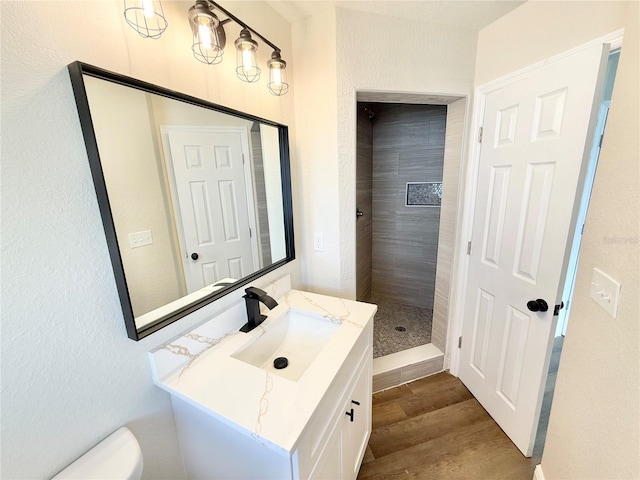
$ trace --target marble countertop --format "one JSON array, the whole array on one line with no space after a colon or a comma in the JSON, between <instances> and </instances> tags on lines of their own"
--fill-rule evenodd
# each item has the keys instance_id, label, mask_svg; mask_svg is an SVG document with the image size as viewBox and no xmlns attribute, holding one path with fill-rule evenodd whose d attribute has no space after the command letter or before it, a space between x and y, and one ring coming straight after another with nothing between
<instances>
[{"instance_id":1,"label":"marble countertop","mask_svg":"<svg viewBox=\"0 0 640 480\"><path fill-rule=\"evenodd\" d=\"M366 325L371 322L377 309L375 305L347 300L295 290L288 289L278 300L278 306L265 313L269 316L259 327L248 333L237 332L237 328L247 321L243 303L223 315L219 323L233 325L234 329L216 338L203 336L202 332L189 333L151 352L152 366L156 385L204 412L275 450L284 453L293 452L304 429ZM317 315L340 324L331 338L297 382L236 359L232 355L265 333L271 324L290 310L294 310ZM183 362L171 371L159 358L161 354L183 358ZM203 345L198 353L193 353L186 341ZM279 290L275 286L271 293ZM209 322L216 323L216 317Z\"/></svg>"}]
</instances>

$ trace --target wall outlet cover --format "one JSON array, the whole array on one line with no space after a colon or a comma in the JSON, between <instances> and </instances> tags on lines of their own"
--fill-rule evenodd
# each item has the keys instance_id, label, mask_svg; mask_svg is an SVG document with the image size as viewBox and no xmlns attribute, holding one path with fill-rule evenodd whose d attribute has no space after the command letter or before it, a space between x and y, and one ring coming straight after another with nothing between
<instances>
[{"instance_id":1,"label":"wall outlet cover","mask_svg":"<svg viewBox=\"0 0 640 480\"><path fill-rule=\"evenodd\" d=\"M320 252L324 251L324 245L323 234L321 233L315 233L314 236L314 251Z\"/></svg>"},{"instance_id":2,"label":"wall outlet cover","mask_svg":"<svg viewBox=\"0 0 640 480\"><path fill-rule=\"evenodd\" d=\"M153 244L152 236L152 232L149 230L143 231L134 233L130 233L128 237L129 237L130 247L131 249L143 246Z\"/></svg>"},{"instance_id":3,"label":"wall outlet cover","mask_svg":"<svg viewBox=\"0 0 640 480\"><path fill-rule=\"evenodd\" d=\"M594 268L590 292L591 298L614 318L616 319L621 289L621 284L605 273L597 268Z\"/></svg>"}]
</instances>

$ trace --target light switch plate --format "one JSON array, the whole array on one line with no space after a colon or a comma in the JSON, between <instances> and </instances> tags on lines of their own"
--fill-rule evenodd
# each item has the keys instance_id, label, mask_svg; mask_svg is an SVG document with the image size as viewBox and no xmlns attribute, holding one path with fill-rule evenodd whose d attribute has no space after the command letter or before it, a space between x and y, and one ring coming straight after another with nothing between
<instances>
[{"instance_id":1,"label":"light switch plate","mask_svg":"<svg viewBox=\"0 0 640 480\"><path fill-rule=\"evenodd\" d=\"M135 248L143 246L153 244L152 235L151 230L147 230L143 231L129 234L130 248Z\"/></svg>"},{"instance_id":2,"label":"light switch plate","mask_svg":"<svg viewBox=\"0 0 640 480\"><path fill-rule=\"evenodd\" d=\"M597 268L594 267L590 293L591 298L614 318L616 319L618 307L621 288L621 284Z\"/></svg>"},{"instance_id":3,"label":"light switch plate","mask_svg":"<svg viewBox=\"0 0 640 480\"><path fill-rule=\"evenodd\" d=\"M320 252L324 251L324 243L323 234L321 233L315 233L314 236L314 251Z\"/></svg>"}]
</instances>

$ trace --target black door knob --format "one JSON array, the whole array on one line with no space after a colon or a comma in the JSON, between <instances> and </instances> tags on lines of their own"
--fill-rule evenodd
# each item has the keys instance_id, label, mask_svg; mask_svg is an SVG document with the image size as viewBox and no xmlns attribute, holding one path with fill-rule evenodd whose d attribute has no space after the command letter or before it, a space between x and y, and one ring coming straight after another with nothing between
<instances>
[{"instance_id":1,"label":"black door knob","mask_svg":"<svg viewBox=\"0 0 640 480\"><path fill-rule=\"evenodd\" d=\"M542 299L535 299L537 300L532 300L528 302L527 303L527 307L530 311L535 312L546 312L548 309L548 305L546 301Z\"/></svg>"},{"instance_id":2,"label":"black door knob","mask_svg":"<svg viewBox=\"0 0 640 480\"><path fill-rule=\"evenodd\" d=\"M196 254L195 252L191 254L191 258L194 260L198 260L199 256L197 252Z\"/></svg>"}]
</instances>

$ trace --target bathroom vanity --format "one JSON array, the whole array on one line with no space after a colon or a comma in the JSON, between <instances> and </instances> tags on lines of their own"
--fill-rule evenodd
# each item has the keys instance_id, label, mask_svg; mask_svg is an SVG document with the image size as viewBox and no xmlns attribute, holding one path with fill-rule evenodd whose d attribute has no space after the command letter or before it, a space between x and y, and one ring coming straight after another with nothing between
<instances>
[{"instance_id":1,"label":"bathroom vanity","mask_svg":"<svg viewBox=\"0 0 640 480\"><path fill-rule=\"evenodd\" d=\"M284 283L274 284L270 293L279 303L260 326L247 333L236 331L246 320L243 303L237 304L205 324L150 353L156 385L170 393L183 460L188 478L333 479L355 479L364 456L371 430L372 360L373 317L378 307L373 305L288 289L288 277ZM273 359L284 356L288 361L287 368L275 369ZM278 297L273 294L287 292Z\"/></svg>"}]
</instances>

